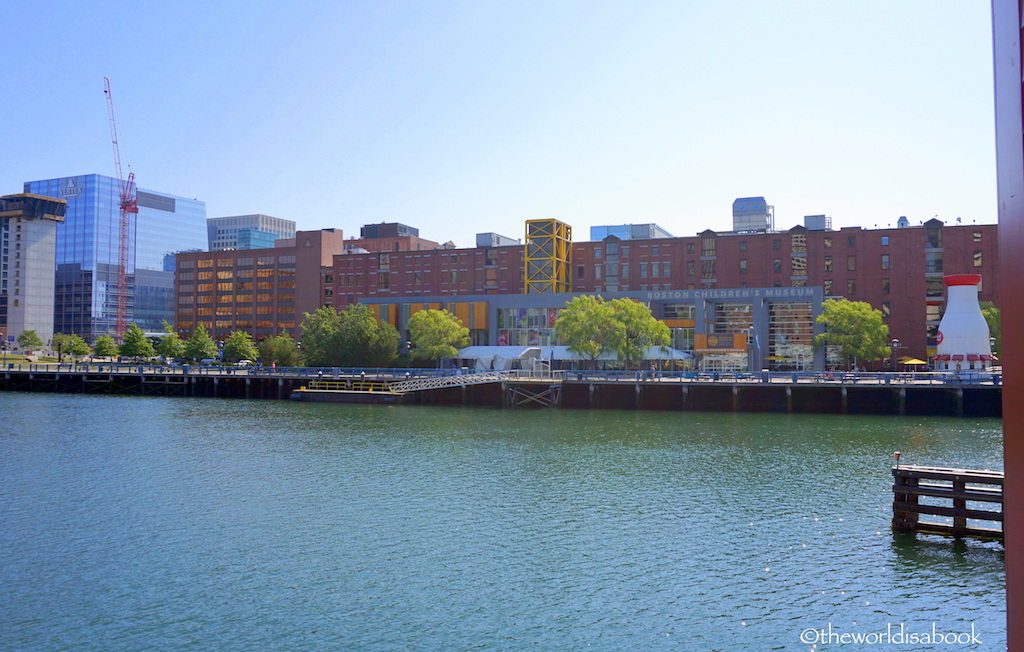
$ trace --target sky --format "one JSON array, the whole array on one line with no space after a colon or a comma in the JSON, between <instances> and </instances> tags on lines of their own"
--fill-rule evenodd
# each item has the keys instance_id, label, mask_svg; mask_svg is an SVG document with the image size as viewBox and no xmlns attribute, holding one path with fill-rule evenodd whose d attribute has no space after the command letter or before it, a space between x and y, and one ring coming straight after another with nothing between
<instances>
[{"instance_id":1,"label":"sky","mask_svg":"<svg viewBox=\"0 0 1024 652\"><path fill-rule=\"evenodd\" d=\"M762 196L774 207L776 228L789 229L808 215L829 214L834 226L887 227L905 214L913 225L937 216L948 223L996 223L996 196L990 3L967 0L732 0L723 3L692 0L366 0L86 2L38 0L3 3L0 112L5 153L0 159L0 195L21 192L24 181L92 173L115 175L103 80L110 76L123 166L135 173L139 187L203 200L209 217L262 213L295 221L299 229L339 228L354 238L365 223L400 222L417 228L425 239L471 247L481 231L522 239L525 220L555 218L572 226L575 240L589 240L589 226L656 223L678 237L731 229L731 205L737 197Z\"/></svg>"}]
</instances>

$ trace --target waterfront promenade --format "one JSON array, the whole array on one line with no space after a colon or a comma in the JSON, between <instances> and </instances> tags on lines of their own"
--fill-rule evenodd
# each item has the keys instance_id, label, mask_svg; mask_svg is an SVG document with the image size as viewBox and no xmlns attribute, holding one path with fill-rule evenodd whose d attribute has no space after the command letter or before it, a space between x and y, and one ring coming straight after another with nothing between
<instances>
[{"instance_id":1,"label":"waterfront promenade","mask_svg":"<svg viewBox=\"0 0 1024 652\"><path fill-rule=\"evenodd\" d=\"M1001 416L1001 375L997 373L760 372L736 373L571 370L544 372L511 371L500 380L482 384L469 382L476 372L465 369L384 368L283 368L252 366L226 367L211 365L149 365L109 363L11 364L0 369L0 391L24 391L286 399L297 389L319 380L351 380L393 382L442 377L466 377L466 384L446 383L445 387L412 393L406 402L425 404L509 406L508 389L542 381L561 384L557 407L593 409L614 408L654 410L941 415L950 416Z\"/></svg>"}]
</instances>

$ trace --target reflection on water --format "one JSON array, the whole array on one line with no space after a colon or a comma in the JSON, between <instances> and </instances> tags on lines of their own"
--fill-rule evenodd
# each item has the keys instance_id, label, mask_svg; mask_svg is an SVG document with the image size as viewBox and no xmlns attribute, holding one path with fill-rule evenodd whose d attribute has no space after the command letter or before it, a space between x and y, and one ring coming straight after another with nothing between
<instances>
[{"instance_id":1,"label":"reflection on water","mask_svg":"<svg viewBox=\"0 0 1024 652\"><path fill-rule=\"evenodd\" d=\"M918 627L977 628L986 649L1005 648L1003 554L1000 545L891 534L891 453L901 449L904 462L973 468L1002 468L999 421L794 415L759 415L320 405L222 400L0 394L6 422L0 431L0 570L0 647L7 649L129 649L152 648L507 649L805 649L800 632L829 625L866 633L901 621Z\"/></svg>"}]
</instances>

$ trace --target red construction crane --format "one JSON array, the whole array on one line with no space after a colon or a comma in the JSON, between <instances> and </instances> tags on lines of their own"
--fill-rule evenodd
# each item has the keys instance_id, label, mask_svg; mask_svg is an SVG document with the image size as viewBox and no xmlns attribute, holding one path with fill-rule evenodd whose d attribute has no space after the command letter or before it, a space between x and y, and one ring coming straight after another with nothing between
<instances>
[{"instance_id":1,"label":"red construction crane","mask_svg":"<svg viewBox=\"0 0 1024 652\"><path fill-rule=\"evenodd\" d=\"M120 189L120 214L118 244L117 288L116 292L117 306L115 326L115 338L118 343L122 342L127 325L128 289L128 271L130 244L130 215L139 213L134 184L134 173L130 172L127 179L123 177L120 158L114 109L109 77L104 77L105 93L107 104L116 173Z\"/></svg>"}]
</instances>

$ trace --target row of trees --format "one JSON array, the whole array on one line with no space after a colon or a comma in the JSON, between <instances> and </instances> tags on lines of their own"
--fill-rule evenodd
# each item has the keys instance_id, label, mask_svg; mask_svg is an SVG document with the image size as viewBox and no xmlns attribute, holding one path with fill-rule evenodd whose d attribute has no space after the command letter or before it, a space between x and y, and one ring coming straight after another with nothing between
<instances>
[{"instance_id":1,"label":"row of trees","mask_svg":"<svg viewBox=\"0 0 1024 652\"><path fill-rule=\"evenodd\" d=\"M554 324L557 339L567 345L569 350L591 363L604 353L614 352L618 360L628 368L637 368L642 362L649 347L668 347L671 340L670 330L664 323L654 317L646 305L627 298L622 298L606 301L600 296L582 295L569 301Z\"/></svg>"}]
</instances>

